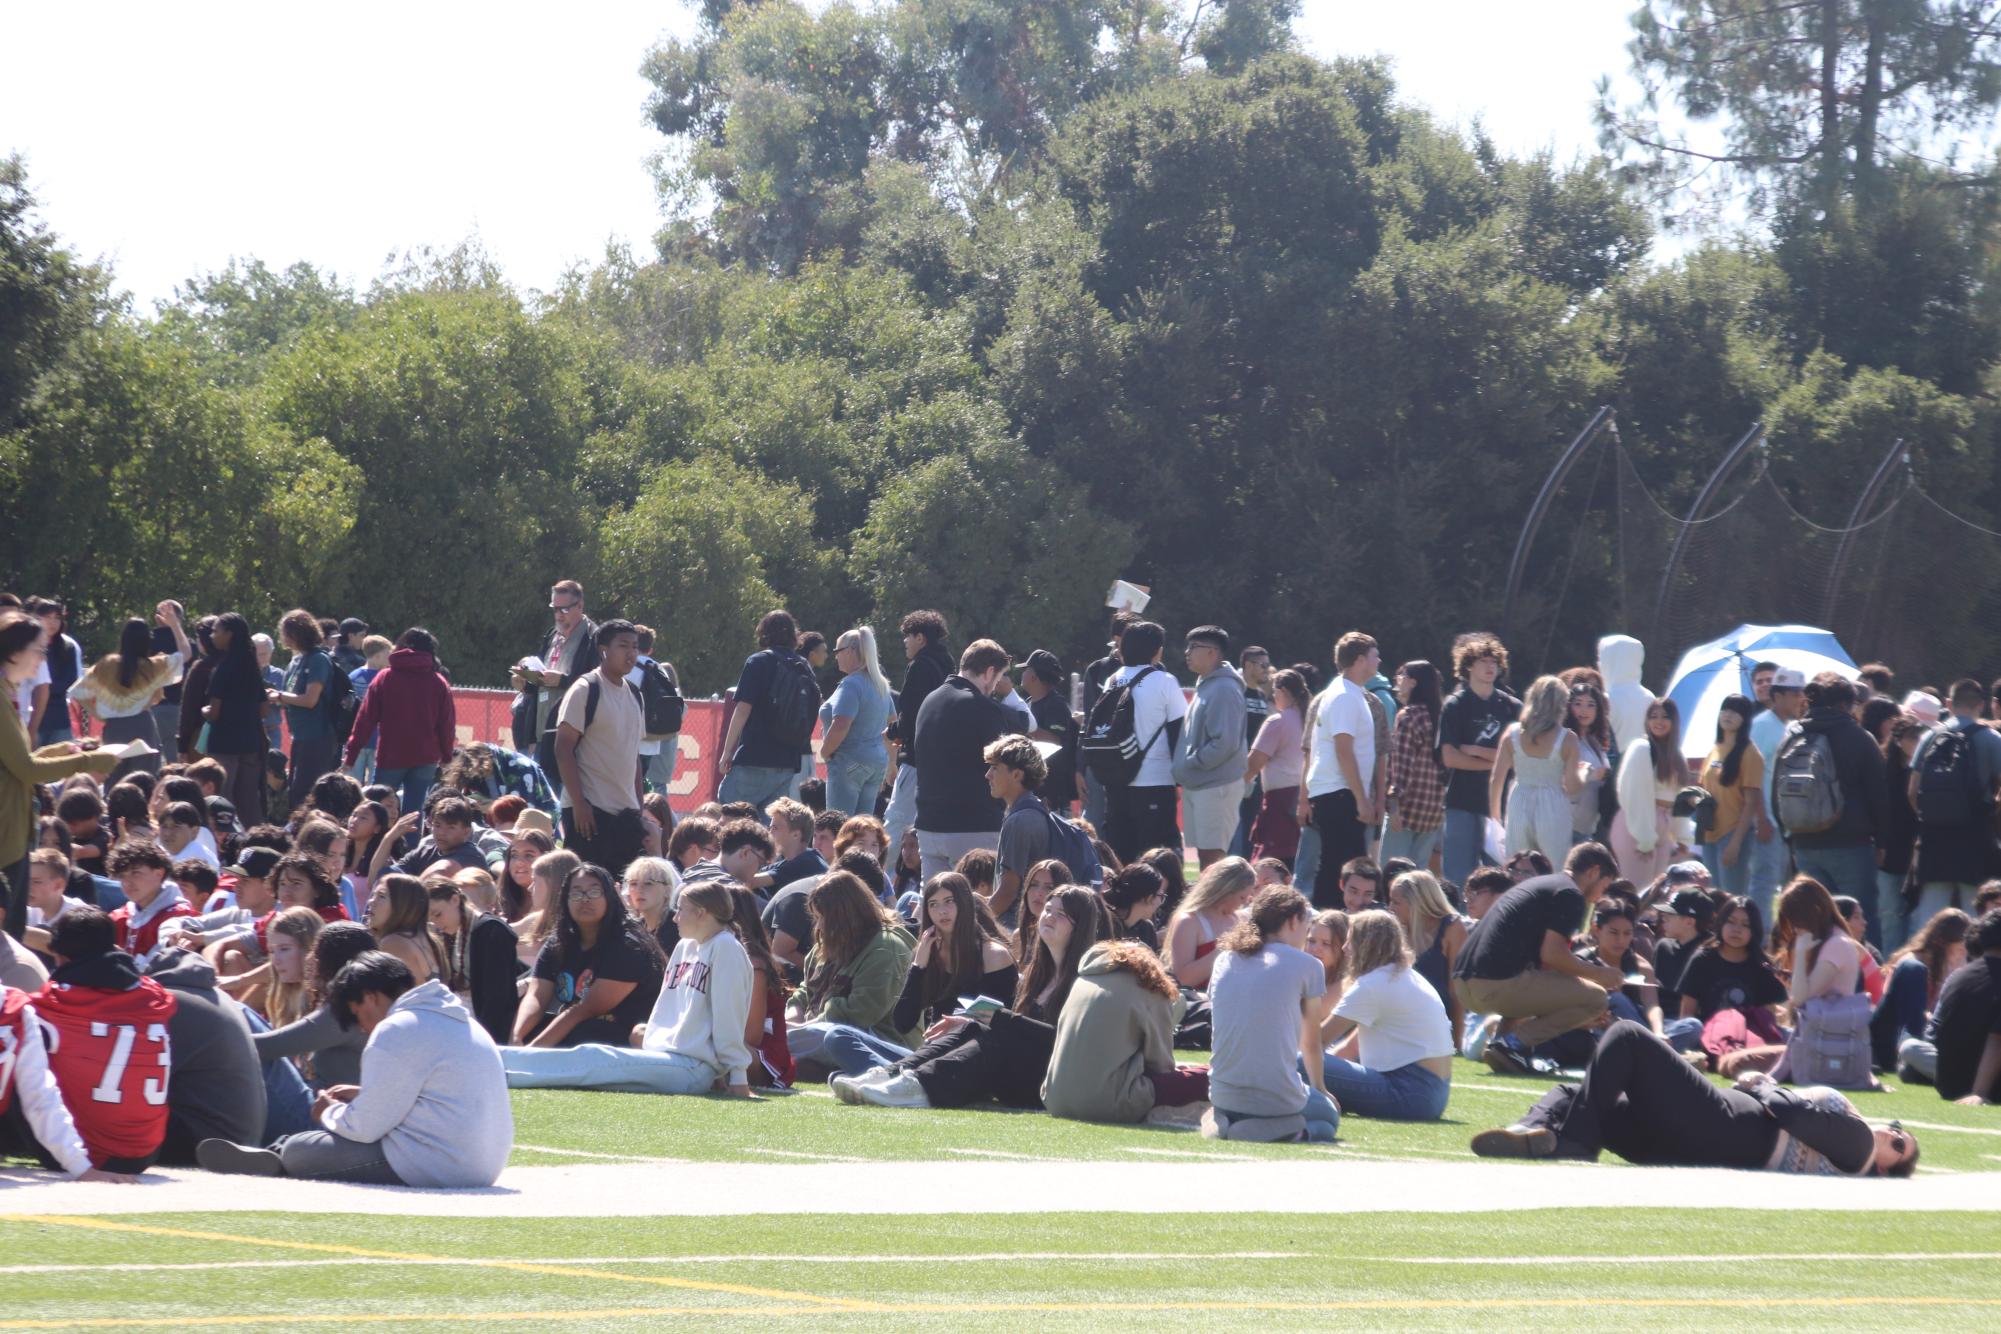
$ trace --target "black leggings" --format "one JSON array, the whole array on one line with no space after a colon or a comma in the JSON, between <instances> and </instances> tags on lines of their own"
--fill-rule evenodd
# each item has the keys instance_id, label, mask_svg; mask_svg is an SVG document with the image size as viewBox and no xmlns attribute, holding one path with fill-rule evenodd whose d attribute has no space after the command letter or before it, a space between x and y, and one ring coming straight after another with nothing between
<instances>
[{"instance_id":1,"label":"black leggings","mask_svg":"<svg viewBox=\"0 0 2001 1334\"><path fill-rule=\"evenodd\" d=\"M1770 1160L1780 1130L1757 1099L1713 1084L1646 1027L1627 1021L1612 1023L1598 1043L1581 1087L1559 1086L1533 1108L1523 1124L1547 1126L1557 1132L1563 1152L1594 1158L1602 1148L1638 1164L1762 1168Z\"/></svg>"},{"instance_id":2,"label":"black leggings","mask_svg":"<svg viewBox=\"0 0 2001 1334\"><path fill-rule=\"evenodd\" d=\"M988 1027L973 1023L924 1046L895 1065L916 1075L933 1107L957 1108L988 1099L1015 1108L1038 1109L1043 1106L1041 1090L1053 1053L1055 1030L1049 1025L1004 1011L996 1014Z\"/></svg>"}]
</instances>

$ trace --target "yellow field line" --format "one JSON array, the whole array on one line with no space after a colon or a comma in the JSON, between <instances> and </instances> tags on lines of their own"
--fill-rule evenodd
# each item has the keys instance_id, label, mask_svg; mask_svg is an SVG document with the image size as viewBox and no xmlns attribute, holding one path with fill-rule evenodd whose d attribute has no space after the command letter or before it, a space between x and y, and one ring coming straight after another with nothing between
<instances>
[{"instance_id":1,"label":"yellow field line","mask_svg":"<svg viewBox=\"0 0 2001 1334\"><path fill-rule=\"evenodd\" d=\"M818 1309L858 1307L865 1303L813 1294L660 1275L637 1275L612 1270L533 1262L451 1257L371 1249L337 1244L298 1241L130 1223L88 1216L0 1214L0 1222L24 1223L223 1242L368 1258L399 1260L448 1261L471 1267L549 1276L603 1279L659 1287L720 1293L810 1304ZM0 1328L38 1328L47 1326L0 1323Z\"/></svg>"},{"instance_id":2,"label":"yellow field line","mask_svg":"<svg viewBox=\"0 0 2001 1334\"><path fill-rule=\"evenodd\" d=\"M1014 1314L1151 1313L1323 1313L1461 1310L1468 1311L1526 1311L1614 1307L1649 1309L1739 1309L1743 1297L1595 1297L1464 1299L1390 1298L1319 1302L1220 1301L963 1303L917 1302L867 1302L839 1308L788 1306L754 1307L631 1307L572 1310L554 1308L535 1311L229 1315L0 1320L0 1330L95 1328L165 1328L337 1323L510 1322L661 1317L665 1316L755 1318L837 1314L902 1315L974 1313ZM1992 1307L2001 1306L2001 1297L1889 1296L1763 1298L1765 1306L1802 1309Z\"/></svg>"}]
</instances>

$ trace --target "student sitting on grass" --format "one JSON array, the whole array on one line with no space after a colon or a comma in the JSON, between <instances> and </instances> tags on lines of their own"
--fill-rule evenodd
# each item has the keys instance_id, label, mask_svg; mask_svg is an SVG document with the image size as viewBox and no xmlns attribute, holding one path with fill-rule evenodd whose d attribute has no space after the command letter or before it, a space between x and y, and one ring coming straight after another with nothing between
<instances>
[{"instance_id":1,"label":"student sitting on grass","mask_svg":"<svg viewBox=\"0 0 2001 1334\"><path fill-rule=\"evenodd\" d=\"M1874 1131L1842 1095L1829 1088L1789 1089L1759 1072L1726 1089L1711 1082L1664 1042L1637 1024L1622 1020L1610 1026L1600 1040L1581 1085L1557 1084L1515 1125L1475 1134L1470 1147L1484 1157L1574 1158L1593 1162L1604 1148L1635 1164L1669 1166L1707 1166L1821 1175L1910 1176L1920 1153L1915 1137L1898 1125Z\"/></svg>"},{"instance_id":2,"label":"student sitting on grass","mask_svg":"<svg viewBox=\"0 0 2001 1334\"><path fill-rule=\"evenodd\" d=\"M1346 988L1320 1031L1321 1043L1330 1048L1354 1030L1359 1034L1359 1064L1325 1051L1322 1056L1325 1092L1348 1114L1395 1120L1428 1121L1442 1118L1450 1095L1451 1059L1455 1049L1444 1003L1428 981L1414 969L1411 952L1396 918L1384 910L1368 910L1349 918L1345 957Z\"/></svg>"},{"instance_id":3,"label":"student sitting on grass","mask_svg":"<svg viewBox=\"0 0 2001 1334\"><path fill-rule=\"evenodd\" d=\"M1311 908L1307 899L1291 887L1275 886L1260 891L1250 906L1249 919L1221 937L1208 993L1213 1011L1213 1053L1210 1071L1211 1116L1203 1131L1225 1138L1333 1141L1340 1112L1324 1086L1318 1002L1327 988L1323 963L1302 951L1310 930Z\"/></svg>"},{"instance_id":4,"label":"student sitting on grass","mask_svg":"<svg viewBox=\"0 0 2001 1334\"><path fill-rule=\"evenodd\" d=\"M307 996L313 1008L301 1018L268 1031L254 1033L252 1040L261 1061L291 1059L312 1089L360 1081L360 1056L367 1037L358 1029L342 1027L327 1003L327 990L332 978L350 961L376 948L373 935L360 923L338 922L325 924L314 941L306 972Z\"/></svg>"},{"instance_id":5,"label":"student sitting on grass","mask_svg":"<svg viewBox=\"0 0 2001 1334\"><path fill-rule=\"evenodd\" d=\"M1809 876L1797 876L1780 895L1775 911L1774 952L1779 972L1788 978L1787 1005L1794 1024L1799 1024L1801 1011L1809 1002L1850 997L1861 991L1862 962L1867 956L1864 946L1851 937L1827 888ZM1756 1070L1775 1071L1784 1079L1789 1066L1786 1041L1752 1045L1721 1058L1716 1069L1725 1076L1736 1077ZM1873 1078L1864 1070L1857 1072L1858 1081L1874 1086Z\"/></svg>"},{"instance_id":6,"label":"student sitting on grass","mask_svg":"<svg viewBox=\"0 0 2001 1334\"><path fill-rule=\"evenodd\" d=\"M1226 857L1207 868L1181 901L1165 932L1166 962L1179 987L1186 991L1207 991L1217 961L1220 938L1238 926L1239 913L1254 892L1255 873L1244 858Z\"/></svg>"},{"instance_id":7,"label":"student sitting on grass","mask_svg":"<svg viewBox=\"0 0 2001 1334\"><path fill-rule=\"evenodd\" d=\"M1702 1023L1700 1043L1714 1069L1716 1063L1756 1041L1763 1045L1783 1042L1784 1035L1771 1008L1787 999L1786 983L1777 974L1763 950L1764 924L1755 902L1744 895L1727 898L1717 914L1716 936L1692 954L1680 977L1681 1015Z\"/></svg>"},{"instance_id":8,"label":"student sitting on grass","mask_svg":"<svg viewBox=\"0 0 2001 1334\"><path fill-rule=\"evenodd\" d=\"M652 935L627 912L606 869L586 863L571 871L555 901L559 920L554 934L540 952L515 1017L514 1046L555 1047L593 1043L622 1047L636 1024L645 1020L659 991L666 963Z\"/></svg>"},{"instance_id":9,"label":"student sitting on grass","mask_svg":"<svg viewBox=\"0 0 2001 1334\"><path fill-rule=\"evenodd\" d=\"M826 875L809 894L807 904L812 926L812 945L804 960L802 985L793 993L788 1010L788 1041L794 1061L817 1069L838 1068L834 1054L823 1051L829 1037L847 1027L907 1050L915 1046L915 1031L896 1025L893 1012L910 966L915 942L894 914L883 906L859 877L843 870Z\"/></svg>"},{"instance_id":10,"label":"student sitting on grass","mask_svg":"<svg viewBox=\"0 0 2001 1334\"><path fill-rule=\"evenodd\" d=\"M843 1101L890 1107L961 1107L990 1099L1009 1107L1038 1108L1055 1041L1055 1024L1074 985L1083 954L1107 934L1109 924L1098 896L1090 888L1071 886L1056 891L1047 902L1038 923L1038 947L1030 966L1015 988L1013 1007L978 1016L952 1015L940 1019L924 1033L925 1043L908 1057L855 1078L838 1077L829 1084Z\"/></svg>"},{"instance_id":11,"label":"student sitting on grass","mask_svg":"<svg viewBox=\"0 0 2001 1334\"><path fill-rule=\"evenodd\" d=\"M440 878L427 883L431 929L443 938L447 985L497 1043L508 1040L518 1003L516 980L516 937L499 915L476 908L460 883ZM460 874L472 876L484 873L469 870Z\"/></svg>"},{"instance_id":12,"label":"student sitting on grass","mask_svg":"<svg viewBox=\"0 0 2001 1334\"><path fill-rule=\"evenodd\" d=\"M757 988L757 975L741 942L730 928L736 908L730 887L716 879L684 886L675 913L681 936L648 1019L629 1033L635 1045L591 1043L560 1049L509 1047L500 1050L508 1085L513 1088L582 1088L681 1095L717 1092L749 1098L752 1050L744 1041Z\"/></svg>"},{"instance_id":13,"label":"student sitting on grass","mask_svg":"<svg viewBox=\"0 0 2001 1334\"><path fill-rule=\"evenodd\" d=\"M1978 920L1968 940L1968 954L1977 955L1954 973L1941 990L1932 1018L1928 1040L1906 1039L1900 1050L1900 1060L1930 1078L1941 1098L1972 1106L2001 1102L2001 909L1990 910Z\"/></svg>"},{"instance_id":14,"label":"student sitting on grass","mask_svg":"<svg viewBox=\"0 0 2001 1334\"><path fill-rule=\"evenodd\" d=\"M554 936L561 913L556 904L568 876L582 864L580 857L565 848L538 856L532 867L531 909L514 924L518 940L517 958L520 963L532 967L545 945Z\"/></svg>"},{"instance_id":15,"label":"student sitting on grass","mask_svg":"<svg viewBox=\"0 0 2001 1334\"><path fill-rule=\"evenodd\" d=\"M1052 1116L1085 1121L1131 1123L1146 1120L1154 1108L1182 1106L1207 1100L1209 1072L1203 1067L1176 1068L1172 1046L1174 1005L1178 992L1155 953L1136 941L1122 940L1096 944L1082 958L1075 981L1058 1017L1054 1046L1042 1090L1042 1101Z\"/></svg>"},{"instance_id":16,"label":"student sitting on grass","mask_svg":"<svg viewBox=\"0 0 2001 1334\"><path fill-rule=\"evenodd\" d=\"M1112 921L1114 938L1136 940L1158 955L1160 939L1154 916L1166 899L1166 885L1157 872L1143 862L1109 872L1101 894Z\"/></svg>"},{"instance_id":17,"label":"student sitting on grass","mask_svg":"<svg viewBox=\"0 0 2001 1334\"><path fill-rule=\"evenodd\" d=\"M1069 869L1061 860L1052 858L1036 862L1027 871L1020 900L1015 906L1018 910L1012 936L1012 958L1018 965L1031 959L1036 939L1035 921L1048 897L1055 889L1070 884L1072 879ZM1007 924L1003 921L999 923L1004 930Z\"/></svg>"},{"instance_id":18,"label":"student sitting on grass","mask_svg":"<svg viewBox=\"0 0 2001 1334\"><path fill-rule=\"evenodd\" d=\"M372 887L366 906L365 921L378 940L378 949L402 960L419 982L448 974L443 941L430 924L430 899L424 884L416 875L393 872L380 876Z\"/></svg>"},{"instance_id":19,"label":"student sitting on grass","mask_svg":"<svg viewBox=\"0 0 2001 1334\"><path fill-rule=\"evenodd\" d=\"M1414 957L1413 968L1445 1002L1456 1048L1463 1036L1464 1013L1450 985L1453 972L1468 935L1468 924L1455 912L1438 881L1428 871L1412 870L1396 875L1390 882L1389 908L1401 926Z\"/></svg>"},{"instance_id":20,"label":"student sitting on grass","mask_svg":"<svg viewBox=\"0 0 2001 1334\"><path fill-rule=\"evenodd\" d=\"M1913 1069L1899 1070L1898 1050L1906 1040L1924 1039L1940 993L1949 977L1968 961L1967 941L1974 921L1958 908L1944 908L1918 929L1889 960L1887 987L1871 1018L1872 1055L1877 1069L1900 1072L1908 1082L1918 1073L1917 1083L1930 1081Z\"/></svg>"},{"instance_id":21,"label":"student sitting on grass","mask_svg":"<svg viewBox=\"0 0 2001 1334\"><path fill-rule=\"evenodd\" d=\"M1589 935L1590 943L1576 952L1581 962L1603 964L1619 969L1626 977L1639 976L1649 980L1642 983L1628 983L1608 992L1607 1009L1613 1018L1642 1023L1658 1036L1665 1036L1658 988L1651 968L1634 947L1637 911L1629 899L1606 897L1594 906Z\"/></svg>"},{"instance_id":22,"label":"student sitting on grass","mask_svg":"<svg viewBox=\"0 0 2001 1334\"><path fill-rule=\"evenodd\" d=\"M475 1188L493 1185L512 1150L513 1123L500 1056L491 1039L438 978L419 984L401 960L377 950L350 962L333 981L328 1001L338 1021L367 1033L360 1084L325 1088L314 1101L314 1116L323 1128L285 1136L267 1150L211 1138L198 1145L199 1163L210 1172L443 1188Z\"/></svg>"},{"instance_id":23,"label":"student sitting on grass","mask_svg":"<svg viewBox=\"0 0 2001 1334\"><path fill-rule=\"evenodd\" d=\"M749 957L755 976L744 1040L751 1053L750 1080L753 1088L788 1088L795 1082L796 1068L789 1047L785 1010L788 989L780 961L775 956L761 919L761 907L754 892L740 885L729 885L734 914L730 927ZM863 855L858 859L873 865L872 860Z\"/></svg>"}]
</instances>

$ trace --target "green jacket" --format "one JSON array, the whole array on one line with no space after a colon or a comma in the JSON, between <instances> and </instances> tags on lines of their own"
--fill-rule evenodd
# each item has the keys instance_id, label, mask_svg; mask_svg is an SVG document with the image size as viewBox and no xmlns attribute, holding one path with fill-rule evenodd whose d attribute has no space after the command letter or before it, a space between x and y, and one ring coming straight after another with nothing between
<instances>
[{"instance_id":1,"label":"green jacket","mask_svg":"<svg viewBox=\"0 0 2001 1334\"><path fill-rule=\"evenodd\" d=\"M837 972L818 1013L806 1008L811 1004L804 985L794 993L793 1001L807 1011L807 1022L839 1023L862 1029L891 1043L914 1048L920 1035L915 1030L905 1032L895 1029L892 1014L910 967L915 941L908 931L900 926L884 931L845 968ZM818 965L816 951L809 951L803 962L802 975L811 979Z\"/></svg>"}]
</instances>

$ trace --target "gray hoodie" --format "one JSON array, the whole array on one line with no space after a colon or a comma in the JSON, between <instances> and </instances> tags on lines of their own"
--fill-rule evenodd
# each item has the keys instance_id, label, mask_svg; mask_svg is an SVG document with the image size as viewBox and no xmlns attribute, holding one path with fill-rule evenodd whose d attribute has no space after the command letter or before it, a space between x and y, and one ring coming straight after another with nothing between
<instances>
[{"instance_id":1,"label":"gray hoodie","mask_svg":"<svg viewBox=\"0 0 2001 1334\"><path fill-rule=\"evenodd\" d=\"M362 1056L361 1091L350 1103L331 1105L322 1118L327 1130L363 1144L380 1142L384 1155L403 1183L423 1187L471 1188L492 1186L511 1153L514 1131L502 1060L491 1038L442 982L432 978L396 999L380 1025L370 1035Z\"/></svg>"},{"instance_id":2,"label":"gray hoodie","mask_svg":"<svg viewBox=\"0 0 2001 1334\"><path fill-rule=\"evenodd\" d=\"M1243 779L1247 758L1245 687L1241 675L1226 661L1199 681L1194 701L1183 725L1173 764L1174 779L1182 788L1203 789Z\"/></svg>"}]
</instances>

